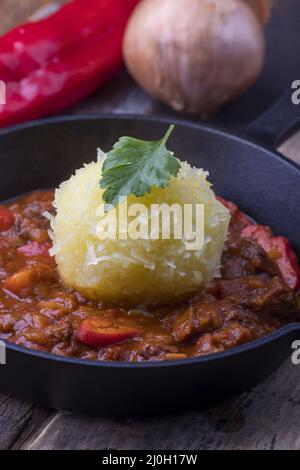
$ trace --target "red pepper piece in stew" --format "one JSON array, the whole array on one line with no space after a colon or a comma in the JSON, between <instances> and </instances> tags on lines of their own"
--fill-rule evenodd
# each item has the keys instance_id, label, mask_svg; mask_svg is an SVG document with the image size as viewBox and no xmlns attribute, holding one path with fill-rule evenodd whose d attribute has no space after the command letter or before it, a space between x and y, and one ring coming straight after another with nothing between
<instances>
[{"instance_id":1,"label":"red pepper piece in stew","mask_svg":"<svg viewBox=\"0 0 300 470\"><path fill-rule=\"evenodd\" d=\"M43 263L34 263L36 264L29 267L24 268L20 270L14 274L8 277L4 283L3 287L16 295L21 296L24 294L30 294L34 288L36 284L45 281L50 281L54 279L55 275L54 270L49 266Z\"/></svg>"},{"instance_id":2,"label":"red pepper piece in stew","mask_svg":"<svg viewBox=\"0 0 300 470\"><path fill-rule=\"evenodd\" d=\"M13 226L14 222L14 216L13 212L6 208L0 206L0 231L6 231L10 229Z\"/></svg>"},{"instance_id":3,"label":"red pepper piece in stew","mask_svg":"<svg viewBox=\"0 0 300 470\"><path fill-rule=\"evenodd\" d=\"M252 224L242 230L242 237L251 238L257 241L258 244L267 252L269 256L277 265L285 282L292 290L297 291L300 286L300 270L297 258L291 247L288 239L282 236L274 237L270 228L268 227Z\"/></svg>"},{"instance_id":4,"label":"red pepper piece in stew","mask_svg":"<svg viewBox=\"0 0 300 470\"><path fill-rule=\"evenodd\" d=\"M97 318L89 318L82 321L79 328L77 336L80 341L90 346L99 347L106 346L131 338L138 334L137 330L131 327L120 326L116 325L109 321L105 319Z\"/></svg>"},{"instance_id":5,"label":"red pepper piece in stew","mask_svg":"<svg viewBox=\"0 0 300 470\"><path fill-rule=\"evenodd\" d=\"M32 242L17 248L17 252L21 254L26 257L44 256L49 257L50 257L49 250L52 246L50 242L38 243L40 242Z\"/></svg>"}]
</instances>

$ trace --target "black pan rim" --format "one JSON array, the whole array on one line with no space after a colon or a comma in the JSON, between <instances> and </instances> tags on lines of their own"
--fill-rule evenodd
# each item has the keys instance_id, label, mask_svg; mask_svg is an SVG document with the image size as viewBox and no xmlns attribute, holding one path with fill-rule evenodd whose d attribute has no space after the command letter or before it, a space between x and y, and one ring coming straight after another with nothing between
<instances>
[{"instance_id":1,"label":"black pan rim","mask_svg":"<svg viewBox=\"0 0 300 470\"><path fill-rule=\"evenodd\" d=\"M5 128L0 129L0 137L11 134L15 132L25 130L34 127L39 127L51 124L69 122L86 121L105 120L109 119L116 120L122 120L126 121L135 120L164 123L167 125L174 124L180 126L184 126L192 128L196 130L198 129L215 134L221 135L243 144L251 145L251 146L260 150L262 149L287 165L299 171L300 171L300 165L286 157L278 151L267 146L246 135L241 131L237 131L227 130L224 128L202 122L191 121L186 118L176 117L177 118L172 118L155 115L148 115L133 113L134 114L122 113L93 113L91 114L86 114L70 115L66 114L58 116L29 121L25 123L18 124Z\"/></svg>"},{"instance_id":2,"label":"black pan rim","mask_svg":"<svg viewBox=\"0 0 300 470\"><path fill-rule=\"evenodd\" d=\"M245 353L256 348L261 347L287 335L300 330L300 324L294 322L280 328L276 331L251 342L218 353L214 353L199 357L194 357L171 361L154 361L134 363L130 362L86 360L74 357L62 356L47 352L40 351L17 345L6 340L2 340L5 344L7 349L16 352L42 359L63 363L71 364L79 366L82 365L93 367L108 367L116 369L132 369L159 368L181 366L187 366L200 363L214 362L230 357ZM183 126L201 130L226 137L243 144L251 145L259 150L264 150L272 156L300 173L300 165L290 160L279 152L257 142L251 138L237 132L227 131L225 129L199 122L192 122L183 118L172 118L150 115L107 113L92 113L94 114L71 115L64 115L31 121L6 128L0 130L0 137L31 128L60 123L71 122L103 120L122 120L126 121L137 120L152 122L159 122L167 125L171 123L179 126Z\"/></svg>"}]
</instances>

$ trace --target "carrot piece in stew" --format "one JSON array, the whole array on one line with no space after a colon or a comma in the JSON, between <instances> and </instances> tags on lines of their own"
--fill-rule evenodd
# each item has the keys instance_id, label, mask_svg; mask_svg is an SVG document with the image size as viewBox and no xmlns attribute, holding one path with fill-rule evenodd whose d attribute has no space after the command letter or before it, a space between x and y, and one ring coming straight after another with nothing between
<instances>
[{"instance_id":1,"label":"carrot piece in stew","mask_svg":"<svg viewBox=\"0 0 300 470\"><path fill-rule=\"evenodd\" d=\"M39 282L53 279L54 275L53 269L45 264L41 263L35 263L37 265L22 269L16 273L6 279L3 287L16 295L20 296L25 289L30 289L34 288L35 284L39 283Z\"/></svg>"}]
</instances>

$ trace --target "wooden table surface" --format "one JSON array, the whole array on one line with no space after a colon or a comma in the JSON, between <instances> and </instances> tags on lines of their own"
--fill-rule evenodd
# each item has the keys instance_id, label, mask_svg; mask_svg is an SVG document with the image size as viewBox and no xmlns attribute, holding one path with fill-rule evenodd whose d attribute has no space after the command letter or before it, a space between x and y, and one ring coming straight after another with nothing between
<instances>
[{"instance_id":1,"label":"wooden table surface","mask_svg":"<svg viewBox=\"0 0 300 470\"><path fill-rule=\"evenodd\" d=\"M7 395L0 395L0 449L134 449L180 450L185 449L300 449L300 367L294 366L289 359L277 372L257 387L216 407L202 411L197 410L165 417L156 417L144 419L103 419L70 414L47 409L30 402ZM168 111L153 101L135 86L124 70L99 92L71 110L72 114L103 112L151 114L155 113L169 115ZM1 25L1 32L18 22L44 0L1 0L0 10L1 22L5 12L5 20ZM281 151L300 164L300 132L282 146ZM133 397L140 400L144 397Z\"/></svg>"}]
</instances>

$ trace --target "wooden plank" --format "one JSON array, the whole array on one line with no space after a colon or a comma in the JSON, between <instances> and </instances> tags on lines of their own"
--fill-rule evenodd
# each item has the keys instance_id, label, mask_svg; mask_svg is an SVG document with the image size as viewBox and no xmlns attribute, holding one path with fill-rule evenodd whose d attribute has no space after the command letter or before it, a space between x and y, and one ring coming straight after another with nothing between
<instances>
[{"instance_id":1,"label":"wooden plank","mask_svg":"<svg viewBox=\"0 0 300 470\"><path fill-rule=\"evenodd\" d=\"M300 449L300 432L299 428L300 412L300 392L299 369L288 361L273 376L251 391L243 394L214 408L204 411L197 411L165 417L141 419L101 419L58 413L55 417L41 433L35 435L34 439L30 438L23 444L22 448L34 450L59 449L145 449L170 450L201 449ZM142 400L144 397L134 397Z\"/></svg>"},{"instance_id":2,"label":"wooden plank","mask_svg":"<svg viewBox=\"0 0 300 470\"><path fill-rule=\"evenodd\" d=\"M48 419L52 412L51 411L26 401L17 399L7 395L2 394L0 397L0 449L18 448L25 441Z\"/></svg>"}]
</instances>

